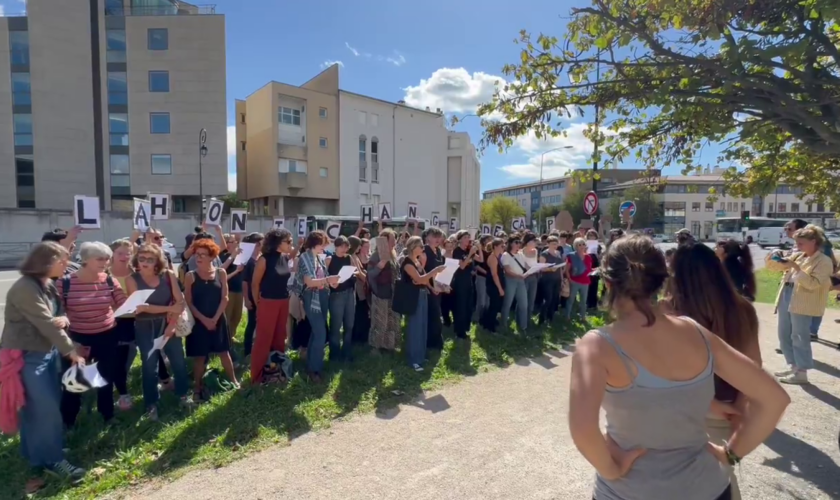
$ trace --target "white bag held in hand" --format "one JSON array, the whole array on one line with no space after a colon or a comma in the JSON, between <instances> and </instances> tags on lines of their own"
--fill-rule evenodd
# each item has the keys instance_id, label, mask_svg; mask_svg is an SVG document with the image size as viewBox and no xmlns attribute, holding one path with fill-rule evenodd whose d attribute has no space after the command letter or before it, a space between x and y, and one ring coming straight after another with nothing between
<instances>
[{"instance_id":1,"label":"white bag held in hand","mask_svg":"<svg viewBox=\"0 0 840 500\"><path fill-rule=\"evenodd\" d=\"M176 321L176 325L175 334L178 337L185 337L191 334L193 327L195 323L194 319L189 309L186 306Z\"/></svg>"},{"instance_id":2,"label":"white bag held in hand","mask_svg":"<svg viewBox=\"0 0 840 500\"><path fill-rule=\"evenodd\" d=\"M78 365L73 364L62 376L62 383L64 387L68 392L77 393L83 393L91 389L91 385L84 376L83 372L79 369Z\"/></svg>"}]
</instances>

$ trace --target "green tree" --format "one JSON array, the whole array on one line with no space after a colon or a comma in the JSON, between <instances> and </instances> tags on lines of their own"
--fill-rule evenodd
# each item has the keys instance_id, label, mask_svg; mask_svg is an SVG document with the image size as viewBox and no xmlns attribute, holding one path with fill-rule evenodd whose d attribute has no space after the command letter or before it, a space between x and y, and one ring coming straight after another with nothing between
<instances>
[{"instance_id":1,"label":"green tree","mask_svg":"<svg viewBox=\"0 0 840 500\"><path fill-rule=\"evenodd\" d=\"M243 200L238 200L236 193L231 192L224 196L219 198L222 201L224 201L224 213L229 213L231 209L248 208L248 202Z\"/></svg>"},{"instance_id":2,"label":"green tree","mask_svg":"<svg viewBox=\"0 0 840 500\"><path fill-rule=\"evenodd\" d=\"M575 228L584 219L590 219L591 217L585 214L583 207L583 200L588 191L586 190L577 189L566 195L561 205L561 209L570 213L574 222Z\"/></svg>"},{"instance_id":3,"label":"green tree","mask_svg":"<svg viewBox=\"0 0 840 500\"><path fill-rule=\"evenodd\" d=\"M632 228L639 229L653 227L655 221L663 216L662 209L657 201L654 197L655 191L654 187L642 186L628 188L622 196L613 196L609 201L606 212L613 217L613 227L624 227L619 209L621 204L625 201L634 201L636 205L636 214L632 220Z\"/></svg>"},{"instance_id":4,"label":"green tree","mask_svg":"<svg viewBox=\"0 0 840 500\"><path fill-rule=\"evenodd\" d=\"M550 218L552 219L559 213L563 210L561 205L544 205L546 206L541 206L539 210L532 214L532 220L538 221L541 225L539 232L545 232L546 228L546 224L545 221Z\"/></svg>"},{"instance_id":5,"label":"green tree","mask_svg":"<svg viewBox=\"0 0 840 500\"><path fill-rule=\"evenodd\" d=\"M685 174L703 167L697 163L701 147L712 142L723 146L717 163L731 166L724 176L729 194L744 196L758 194L781 183L800 188L815 199L840 207L840 191L835 187L840 168L840 4L836 0L593 0L590 7L572 9L572 19L563 38L520 32L521 55L518 62L502 69L514 81L498 89L493 99L478 109L486 130L481 144L511 147L515 138L533 131L539 139L563 135L558 115L583 115L585 108L600 111L587 133L601 148L606 161L620 162L632 155L651 170L679 164Z\"/></svg>"},{"instance_id":6,"label":"green tree","mask_svg":"<svg viewBox=\"0 0 840 500\"><path fill-rule=\"evenodd\" d=\"M504 226L507 231L513 218L525 216L525 211L517 202L514 198L500 196L481 201L480 212L480 219L481 223L486 223L495 225L500 224Z\"/></svg>"}]
</instances>

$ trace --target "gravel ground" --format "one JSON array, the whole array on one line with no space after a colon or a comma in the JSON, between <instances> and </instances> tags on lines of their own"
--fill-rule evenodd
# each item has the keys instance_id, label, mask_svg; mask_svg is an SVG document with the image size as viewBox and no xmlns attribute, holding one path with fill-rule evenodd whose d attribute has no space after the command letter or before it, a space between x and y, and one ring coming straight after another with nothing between
<instances>
[{"instance_id":1,"label":"gravel ground","mask_svg":"<svg viewBox=\"0 0 840 500\"><path fill-rule=\"evenodd\" d=\"M475 377L382 414L358 416L336 424L329 430L300 437L287 446L266 450L221 469L192 471L174 481L149 484L119 496L144 500L182 498L223 499L417 499L590 499L593 472L574 447L566 425L570 363L569 352L551 352L539 358L521 360L512 367ZM840 454L838 448L840 385L840 353L832 344L814 344L817 369L811 373L813 385L788 388L793 401L776 433L744 462L739 473L744 500L788 499L814 500L840 498ZM762 348L767 369L778 370L784 366L780 355L774 354L776 322L771 306L760 304ZM840 326L833 321L840 313L829 310L820 335L833 341L840 338Z\"/></svg>"}]
</instances>

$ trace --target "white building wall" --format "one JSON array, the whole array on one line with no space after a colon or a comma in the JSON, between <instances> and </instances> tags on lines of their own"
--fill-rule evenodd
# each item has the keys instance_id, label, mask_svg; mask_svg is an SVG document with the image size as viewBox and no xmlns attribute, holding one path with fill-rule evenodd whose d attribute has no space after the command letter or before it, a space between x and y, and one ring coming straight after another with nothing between
<instances>
[{"instance_id":1,"label":"white building wall","mask_svg":"<svg viewBox=\"0 0 840 500\"><path fill-rule=\"evenodd\" d=\"M449 132L448 149L447 155L450 159L457 158L456 164L460 164L459 178L458 182L460 189L457 197L459 224L460 228L480 228L480 164L478 160L475 146L471 142L469 134L464 132ZM452 216L452 209L450 205L450 216ZM448 186L450 192L453 186Z\"/></svg>"},{"instance_id":2,"label":"white building wall","mask_svg":"<svg viewBox=\"0 0 840 500\"><path fill-rule=\"evenodd\" d=\"M392 204L392 217L406 216L408 202L417 202L420 217L429 219L433 211L440 212L442 219L446 213L446 195L447 135L442 116L346 92L340 92L339 99L340 169L339 210L341 215L358 215L360 205L387 202ZM360 153L359 140L363 135L365 139L366 181L360 181ZM374 182L372 150L372 143L375 138L378 145L378 182Z\"/></svg>"}]
</instances>

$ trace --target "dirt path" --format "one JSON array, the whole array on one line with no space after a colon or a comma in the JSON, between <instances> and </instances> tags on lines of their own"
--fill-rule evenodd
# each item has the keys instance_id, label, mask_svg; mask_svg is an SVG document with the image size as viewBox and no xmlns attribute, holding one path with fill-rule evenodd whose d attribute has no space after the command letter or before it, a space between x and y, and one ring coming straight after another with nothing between
<instances>
[{"instance_id":1,"label":"dirt path","mask_svg":"<svg viewBox=\"0 0 840 500\"><path fill-rule=\"evenodd\" d=\"M536 359L522 360L512 367L472 378L413 403L392 409L387 414L367 415L336 424L329 430L300 437L289 446L266 450L221 469L193 471L175 481L148 485L139 490L123 493L124 498L162 499L181 498L224 499L414 499L581 499L590 497L593 472L574 447L566 426L570 361L567 352L553 352ZM812 372L812 386L789 388L793 402L777 432L760 448L746 459L740 470L743 498L748 500L787 499L814 500L840 498L840 454L837 447L840 422L840 352L831 346L814 344L817 369ZM762 348L767 368L775 371L783 366L781 356L774 353L776 324L771 306L760 305ZM820 336L832 340L840 339L840 327L832 320L840 316L837 311L828 311Z\"/></svg>"}]
</instances>

